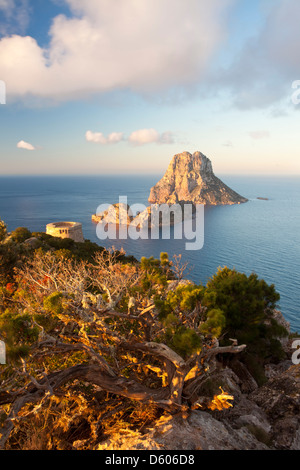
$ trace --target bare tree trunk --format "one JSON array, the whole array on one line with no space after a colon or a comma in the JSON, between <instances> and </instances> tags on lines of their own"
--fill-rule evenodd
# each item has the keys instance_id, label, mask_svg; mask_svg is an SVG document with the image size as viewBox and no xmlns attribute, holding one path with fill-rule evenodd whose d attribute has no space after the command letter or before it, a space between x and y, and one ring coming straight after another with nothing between
<instances>
[{"instance_id":1,"label":"bare tree trunk","mask_svg":"<svg viewBox=\"0 0 300 470\"><path fill-rule=\"evenodd\" d=\"M1 404L12 403L12 408L3 428L1 429L2 436L0 440L0 449L4 447L6 441L14 425L14 420L16 420L18 413L25 404L39 402L45 395L49 396L51 393L45 393L45 388L49 385L54 393L61 386L65 383L77 379L85 381L98 386L108 392L119 395L138 401L145 403L149 402L157 404L160 407L168 410L172 408L172 402L169 397L170 393L169 387L154 389L149 388L132 380L119 376L113 377L104 372L102 367L96 364L89 365L77 365L61 371L50 374L42 379L37 385L32 382L28 385L25 393L20 396L12 394L1 394Z\"/></svg>"}]
</instances>

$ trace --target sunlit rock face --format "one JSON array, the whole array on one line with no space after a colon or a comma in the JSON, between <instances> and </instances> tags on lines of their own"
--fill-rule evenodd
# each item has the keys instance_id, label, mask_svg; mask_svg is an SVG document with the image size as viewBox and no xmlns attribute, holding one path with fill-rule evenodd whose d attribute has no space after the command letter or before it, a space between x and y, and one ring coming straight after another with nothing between
<instances>
[{"instance_id":1,"label":"sunlit rock face","mask_svg":"<svg viewBox=\"0 0 300 470\"><path fill-rule=\"evenodd\" d=\"M230 188L214 175L210 159L198 151L192 154L185 152L174 155L164 176L156 185L151 188L148 200L152 204L156 203L161 204L172 204L180 202L191 202L196 204L213 205L227 205L245 203L247 199L243 197Z\"/></svg>"}]
</instances>

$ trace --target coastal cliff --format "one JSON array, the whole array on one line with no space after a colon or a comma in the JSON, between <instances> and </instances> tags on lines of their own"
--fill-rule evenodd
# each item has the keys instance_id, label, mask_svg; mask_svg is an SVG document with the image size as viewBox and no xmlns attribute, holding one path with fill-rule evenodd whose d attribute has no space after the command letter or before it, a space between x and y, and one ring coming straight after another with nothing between
<instances>
[{"instance_id":1,"label":"coastal cliff","mask_svg":"<svg viewBox=\"0 0 300 470\"><path fill-rule=\"evenodd\" d=\"M230 188L214 175L210 159L198 151L192 154L187 152L174 155L163 178L157 184L151 188L148 200L150 203L167 204L177 203L181 201L207 205L227 205L238 204L247 202L246 198L240 195Z\"/></svg>"},{"instance_id":2,"label":"coastal cliff","mask_svg":"<svg viewBox=\"0 0 300 470\"><path fill-rule=\"evenodd\" d=\"M246 394L241 392L241 379L230 369L225 369L218 377L214 377L215 381L220 380L235 397L234 407L220 412L193 410L186 414L182 413L175 415L164 415L158 420L142 432L129 430L109 436L107 440L97 445L96 450L149 450L166 451L237 450L264 450L269 451L300 450L299 397L300 382L299 377L299 365L291 365L287 362L278 365L274 372L274 377L269 378L265 385L258 387L254 383L253 390ZM76 448L80 448L81 441Z\"/></svg>"},{"instance_id":3,"label":"coastal cliff","mask_svg":"<svg viewBox=\"0 0 300 470\"><path fill-rule=\"evenodd\" d=\"M289 324L276 306L280 297L275 288L253 274L249 276L227 268L220 269L204 286L195 284L184 276L185 266L170 261L167 253L161 253L160 259L142 257L140 262L120 251L110 251L88 241L81 243L52 236L43 232L31 232L25 228L8 234L4 227L0 253L4 262L0 266L1 295L0 310L1 342L5 343L4 372L0 394L0 448L7 450L174 450L178 451L215 450L300 450L300 366L297 334L291 334ZM20 358L25 358L27 368L36 372L34 379L26 372L24 359L24 377L20 383ZM52 370L41 368L41 352L47 365L51 358ZM19 306L17 314L13 302L17 295ZM53 394L49 402L49 389Z\"/></svg>"}]
</instances>

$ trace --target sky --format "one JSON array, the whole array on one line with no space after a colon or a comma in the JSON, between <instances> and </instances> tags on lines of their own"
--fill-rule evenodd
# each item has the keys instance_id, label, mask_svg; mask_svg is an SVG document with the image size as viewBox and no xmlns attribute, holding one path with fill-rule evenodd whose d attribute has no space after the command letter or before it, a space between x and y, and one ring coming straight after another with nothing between
<instances>
[{"instance_id":1,"label":"sky","mask_svg":"<svg viewBox=\"0 0 300 470\"><path fill-rule=\"evenodd\" d=\"M160 0L0 0L0 175L55 174L163 174L174 154L199 151L211 159L215 174L272 175L299 175L300 107L300 2L292 0Z\"/></svg>"}]
</instances>

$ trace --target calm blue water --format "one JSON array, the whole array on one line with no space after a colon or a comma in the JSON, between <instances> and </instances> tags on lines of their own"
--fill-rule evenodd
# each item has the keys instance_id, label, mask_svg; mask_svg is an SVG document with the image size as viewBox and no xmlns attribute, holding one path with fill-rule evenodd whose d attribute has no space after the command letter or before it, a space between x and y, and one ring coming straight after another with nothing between
<instances>
[{"instance_id":1,"label":"calm blue water","mask_svg":"<svg viewBox=\"0 0 300 470\"><path fill-rule=\"evenodd\" d=\"M205 284L210 276L214 274L219 266L227 266L249 274L255 272L269 283L274 283L281 296L280 307L286 319L290 322L292 330L300 331L300 271L300 246L299 242L300 226L300 177L271 177L221 176L222 180L236 191L249 199L248 203L242 205L211 207L205 209L205 236L204 247L198 251L185 251L185 240L145 240L99 241L96 235L96 227L91 221L91 216L102 203L114 203L119 201L119 195L128 196L128 204L139 203L147 204L150 188L160 179L161 175L142 176L44 177L0 177L0 218L6 222L10 231L22 225L33 231L44 231L47 223L65 220L77 221L82 223L85 238L105 246L124 247L127 253L137 257L153 255L158 258L161 251L166 251L171 256L181 253L183 261L188 261L191 269L188 277L196 282ZM258 200L257 197L265 197L270 200Z\"/></svg>"}]
</instances>

